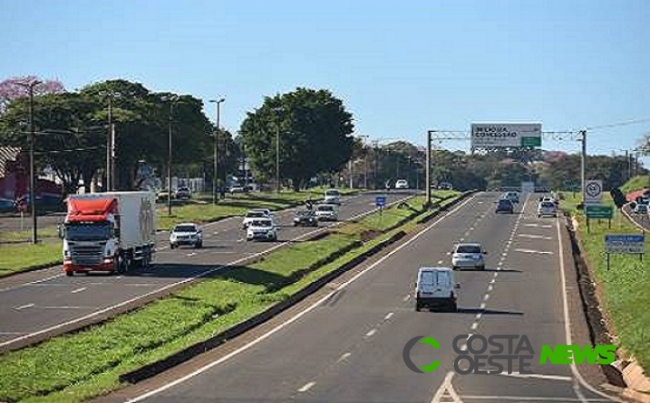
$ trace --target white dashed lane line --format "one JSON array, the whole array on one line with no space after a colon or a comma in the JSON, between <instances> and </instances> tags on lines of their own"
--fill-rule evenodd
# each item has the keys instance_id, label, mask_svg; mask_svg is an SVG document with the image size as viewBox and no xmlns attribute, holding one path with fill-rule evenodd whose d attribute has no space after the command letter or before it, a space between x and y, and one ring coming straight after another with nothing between
<instances>
[{"instance_id":1,"label":"white dashed lane line","mask_svg":"<svg viewBox=\"0 0 650 403\"><path fill-rule=\"evenodd\" d=\"M376 335L377 330L376 329L372 329L366 333L365 337L367 338L372 337L375 333Z\"/></svg>"},{"instance_id":2,"label":"white dashed lane line","mask_svg":"<svg viewBox=\"0 0 650 403\"><path fill-rule=\"evenodd\" d=\"M316 383L317 382L310 382L306 384L299 389L298 388L298 392L306 392L313 387Z\"/></svg>"},{"instance_id":3,"label":"white dashed lane line","mask_svg":"<svg viewBox=\"0 0 650 403\"><path fill-rule=\"evenodd\" d=\"M337 363L339 363L345 360L352 355L350 354L352 353L347 352L343 354L342 354L337 361Z\"/></svg>"},{"instance_id":4,"label":"white dashed lane line","mask_svg":"<svg viewBox=\"0 0 650 403\"><path fill-rule=\"evenodd\" d=\"M23 305L15 308L16 310L20 310L30 308L35 306L34 302L29 304Z\"/></svg>"},{"instance_id":5,"label":"white dashed lane line","mask_svg":"<svg viewBox=\"0 0 650 403\"><path fill-rule=\"evenodd\" d=\"M384 320L388 320L395 314L392 312L388 313L384 318Z\"/></svg>"},{"instance_id":6,"label":"white dashed lane line","mask_svg":"<svg viewBox=\"0 0 650 403\"><path fill-rule=\"evenodd\" d=\"M79 293L84 291L88 288L84 287L81 287L83 288L79 288L72 291L70 292L73 294Z\"/></svg>"}]
</instances>

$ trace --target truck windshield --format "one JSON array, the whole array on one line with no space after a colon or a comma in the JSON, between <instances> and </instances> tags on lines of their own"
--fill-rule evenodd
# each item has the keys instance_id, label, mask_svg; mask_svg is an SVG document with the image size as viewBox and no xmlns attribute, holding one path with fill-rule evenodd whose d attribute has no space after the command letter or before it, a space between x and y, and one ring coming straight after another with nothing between
<instances>
[{"instance_id":1,"label":"truck windshield","mask_svg":"<svg viewBox=\"0 0 650 403\"><path fill-rule=\"evenodd\" d=\"M103 222L101 223L89 223L67 224L66 227L66 239L72 241L89 241L106 240L111 237L111 225L107 222Z\"/></svg>"}]
</instances>

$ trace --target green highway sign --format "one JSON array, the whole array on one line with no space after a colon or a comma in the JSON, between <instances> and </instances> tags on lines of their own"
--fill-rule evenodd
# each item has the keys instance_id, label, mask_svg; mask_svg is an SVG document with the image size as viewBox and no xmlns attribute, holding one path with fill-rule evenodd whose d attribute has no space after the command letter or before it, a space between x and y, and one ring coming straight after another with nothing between
<instances>
[{"instance_id":1,"label":"green highway sign","mask_svg":"<svg viewBox=\"0 0 650 403\"><path fill-rule=\"evenodd\" d=\"M541 137L521 137L521 146L524 147L540 147L541 145Z\"/></svg>"},{"instance_id":2,"label":"green highway sign","mask_svg":"<svg viewBox=\"0 0 650 403\"><path fill-rule=\"evenodd\" d=\"M586 205L585 208L586 218L600 218L611 219L613 216L613 206L595 205Z\"/></svg>"}]
</instances>

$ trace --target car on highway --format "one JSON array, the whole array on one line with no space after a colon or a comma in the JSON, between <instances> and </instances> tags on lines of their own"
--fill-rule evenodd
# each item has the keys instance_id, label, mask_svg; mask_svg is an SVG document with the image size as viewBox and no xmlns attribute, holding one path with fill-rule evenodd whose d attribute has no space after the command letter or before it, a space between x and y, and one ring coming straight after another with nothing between
<instances>
[{"instance_id":1,"label":"car on highway","mask_svg":"<svg viewBox=\"0 0 650 403\"><path fill-rule=\"evenodd\" d=\"M307 226L318 227L318 219L314 211L310 209L306 209L304 210L298 210L295 215L293 221L293 226Z\"/></svg>"},{"instance_id":2,"label":"car on highway","mask_svg":"<svg viewBox=\"0 0 650 403\"><path fill-rule=\"evenodd\" d=\"M409 188L408 181L404 179L400 179L395 182L395 189L407 189Z\"/></svg>"},{"instance_id":3,"label":"car on highway","mask_svg":"<svg viewBox=\"0 0 650 403\"><path fill-rule=\"evenodd\" d=\"M557 217L557 207L555 203L550 201L542 201L538 203L537 214L538 217L549 216Z\"/></svg>"},{"instance_id":4,"label":"car on highway","mask_svg":"<svg viewBox=\"0 0 650 403\"><path fill-rule=\"evenodd\" d=\"M181 200L186 200L191 198L191 192L189 188L187 187L180 187L176 190L175 194L175 198Z\"/></svg>"},{"instance_id":5,"label":"car on highway","mask_svg":"<svg viewBox=\"0 0 650 403\"><path fill-rule=\"evenodd\" d=\"M437 188L441 190L453 190L453 185L449 182L442 182L438 184Z\"/></svg>"},{"instance_id":6,"label":"car on highway","mask_svg":"<svg viewBox=\"0 0 650 403\"><path fill-rule=\"evenodd\" d=\"M334 204L320 204L316 206L315 212L316 216L319 221L338 221L338 206Z\"/></svg>"},{"instance_id":7,"label":"car on highway","mask_svg":"<svg viewBox=\"0 0 650 403\"><path fill-rule=\"evenodd\" d=\"M247 229L249 224L253 221L259 218L271 218L272 220L272 215L269 209L252 209L247 212L242 221L242 229Z\"/></svg>"},{"instance_id":8,"label":"car on highway","mask_svg":"<svg viewBox=\"0 0 650 403\"><path fill-rule=\"evenodd\" d=\"M508 213L513 214L514 212L514 204L508 199L500 199L496 202L496 206L495 213Z\"/></svg>"},{"instance_id":9,"label":"car on highway","mask_svg":"<svg viewBox=\"0 0 650 403\"><path fill-rule=\"evenodd\" d=\"M487 255L487 252L483 250L482 245L479 243L473 242L469 243L459 243L455 245L451 253L452 268L455 270L468 267L480 270L485 270L485 264L484 255Z\"/></svg>"},{"instance_id":10,"label":"car on highway","mask_svg":"<svg viewBox=\"0 0 650 403\"><path fill-rule=\"evenodd\" d=\"M334 204L339 205L341 204L340 197L340 191L337 189L327 189L324 194L324 198L323 202L326 204Z\"/></svg>"},{"instance_id":11,"label":"car on highway","mask_svg":"<svg viewBox=\"0 0 650 403\"><path fill-rule=\"evenodd\" d=\"M520 200L519 193L515 191L510 191L503 193L501 197L503 199L507 199L511 201L511 202L515 204L519 203Z\"/></svg>"},{"instance_id":12,"label":"car on highway","mask_svg":"<svg viewBox=\"0 0 650 403\"><path fill-rule=\"evenodd\" d=\"M195 248L202 248L203 244L203 233L202 229L198 224L192 223L180 223L173 228L170 234L169 240L171 249L174 249L182 245L187 245L192 246Z\"/></svg>"},{"instance_id":13,"label":"car on highway","mask_svg":"<svg viewBox=\"0 0 650 403\"><path fill-rule=\"evenodd\" d=\"M252 220L249 224L247 228L247 232L246 239L248 241L256 240L277 241L277 228L273 220L270 218L263 217Z\"/></svg>"},{"instance_id":14,"label":"car on highway","mask_svg":"<svg viewBox=\"0 0 650 403\"><path fill-rule=\"evenodd\" d=\"M636 203L635 207L634 205L633 213L636 214L648 214L648 204L640 203Z\"/></svg>"},{"instance_id":15,"label":"car on highway","mask_svg":"<svg viewBox=\"0 0 650 403\"><path fill-rule=\"evenodd\" d=\"M416 303L415 310L419 311L424 308L432 309L433 308L443 307L453 311L457 311L457 294L461 284L455 284L452 268L446 267L421 267L418 271L417 280L415 284L415 299Z\"/></svg>"},{"instance_id":16,"label":"car on highway","mask_svg":"<svg viewBox=\"0 0 650 403\"><path fill-rule=\"evenodd\" d=\"M167 189L163 189L159 191L158 191L156 195L156 201L159 202L166 202L168 199L170 195L170 193ZM174 198L174 194L173 191L171 194L172 198L171 196L172 200Z\"/></svg>"}]
</instances>

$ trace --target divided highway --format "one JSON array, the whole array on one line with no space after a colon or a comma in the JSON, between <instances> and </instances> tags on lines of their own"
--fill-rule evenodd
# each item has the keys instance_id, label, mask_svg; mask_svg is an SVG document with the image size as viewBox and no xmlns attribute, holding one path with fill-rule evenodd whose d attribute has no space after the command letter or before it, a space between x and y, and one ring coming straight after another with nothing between
<instances>
[{"instance_id":1,"label":"divided highway","mask_svg":"<svg viewBox=\"0 0 650 403\"><path fill-rule=\"evenodd\" d=\"M539 365L534 358L529 366L535 375L520 375L516 362L511 375L458 375L452 365L457 355L450 346L457 335L526 335L538 358L541 345L571 344L567 331L570 319L566 306L564 280L570 261L559 218L537 218L535 199L522 200L513 215L495 215L494 206L498 193L481 193L466 200L421 232L347 280L342 279L319 299L273 320L274 324L244 341L234 340L211 353L211 361L200 360L200 365L188 363L173 371L98 400L102 402L135 401L170 403L175 402L428 402L500 403L507 402L602 402L615 401L587 384L570 365ZM460 241L479 241L488 252L485 271L455 271L455 279L461 286L457 312L415 312L412 286L419 266L449 266L451 245ZM433 373L415 373L404 362L404 345L417 336L430 336L439 342L439 349L420 343L414 345L408 356L415 365L422 366L437 360L441 363ZM467 338L458 340L458 348L465 351Z\"/></svg>"},{"instance_id":2,"label":"divided highway","mask_svg":"<svg viewBox=\"0 0 650 403\"><path fill-rule=\"evenodd\" d=\"M0 280L0 351L16 346L30 338L71 326L85 319L95 317L113 309L117 305L122 305L196 277L225 265L232 265L258 254L280 247L288 241L305 236L318 230L317 228L293 228L292 223L294 209L276 212L276 219L280 227L278 242L245 242L245 232L241 228L241 218L236 217L204 225L204 245L203 249L183 248L171 250L168 245L168 232L158 234L158 250L155 260L155 265L147 269L135 270L121 276L93 275L77 275L73 277L66 277L59 266L32 273L28 273ZM343 198L339 220L349 220L374 209L374 194L367 193L361 195ZM412 196L412 192L388 193L387 204ZM334 224L321 223L321 228Z\"/></svg>"}]
</instances>

